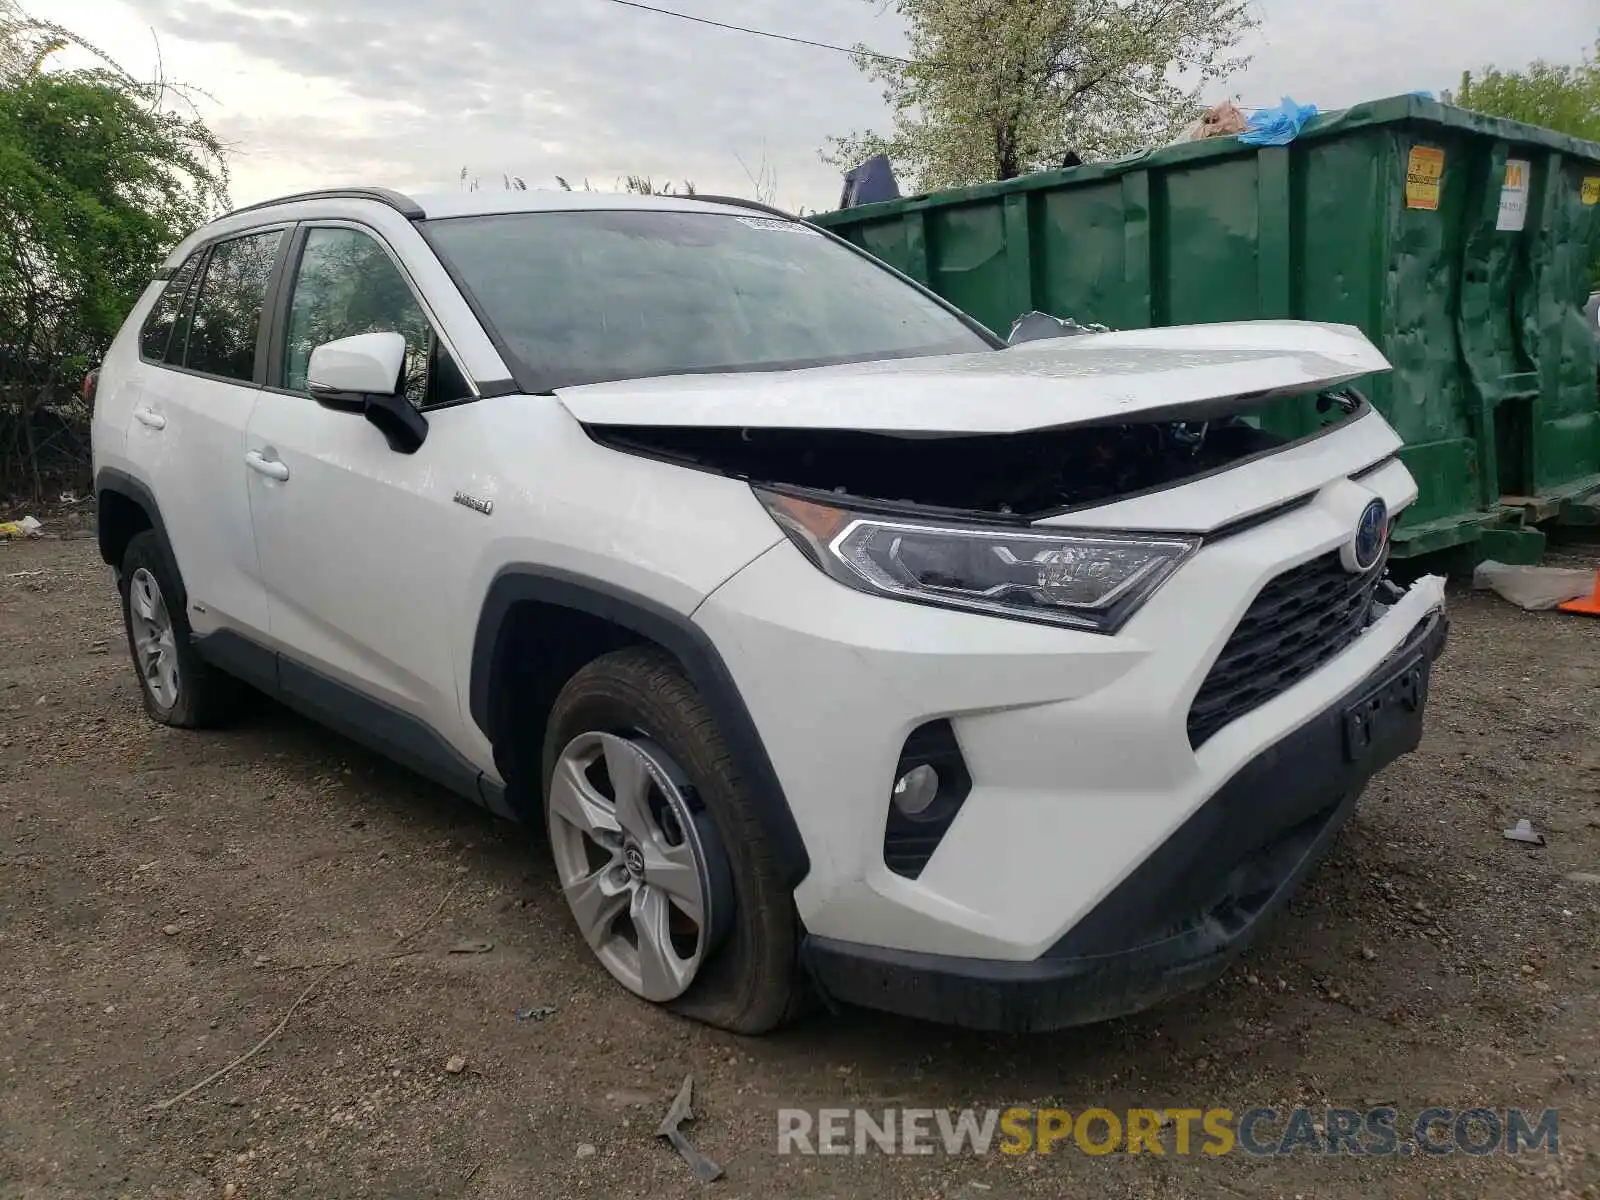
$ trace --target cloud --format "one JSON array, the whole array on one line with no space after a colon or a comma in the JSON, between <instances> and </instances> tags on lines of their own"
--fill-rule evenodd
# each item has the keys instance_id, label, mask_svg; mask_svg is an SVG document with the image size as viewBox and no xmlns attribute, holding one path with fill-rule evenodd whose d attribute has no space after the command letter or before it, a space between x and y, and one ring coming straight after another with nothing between
<instances>
[{"instance_id":1,"label":"cloud","mask_svg":"<svg viewBox=\"0 0 1600 1200\"><path fill-rule=\"evenodd\" d=\"M1518 68L1537 58L1574 63L1600 32L1600 12L1574 0L1518 0L1514 7L1503 0L1264 0L1261 27L1248 41L1255 58L1247 72L1219 90L1240 95L1246 104L1272 105L1286 94L1326 109L1418 90L1438 91L1457 86L1462 71L1492 63L1509 68Z\"/></svg>"},{"instance_id":2,"label":"cloud","mask_svg":"<svg viewBox=\"0 0 1600 1200\"><path fill-rule=\"evenodd\" d=\"M219 100L206 119L237 148L234 196L240 203L315 185L364 182L421 190L454 188L463 165L494 187L503 172L549 187L555 174L608 187L629 172L694 183L703 191L751 191L739 158L756 171L764 155L776 172L780 204L827 209L837 198L840 178L816 156L828 136L889 124L880 96L844 55L697 25L599 0L41 0L28 0L31 9L89 33L132 67L153 63L148 26L158 31L170 74L211 90ZM1274 104L1284 94L1328 108L1405 91L1454 87L1462 69L1490 61L1515 66L1537 57L1572 60L1595 39L1597 19L1572 0L1521 0L1512 11L1500 0L1258 0L1263 26L1249 41L1256 60L1244 75L1214 90L1256 105ZM695 15L846 45L860 41L892 54L905 48L898 19L878 0L651 0Z\"/></svg>"},{"instance_id":3,"label":"cloud","mask_svg":"<svg viewBox=\"0 0 1600 1200\"><path fill-rule=\"evenodd\" d=\"M557 173L607 186L629 172L694 183L703 190L749 188L739 157L756 170L764 154L777 171L780 200L824 207L838 194L837 173L816 159L825 137L870 123L882 115L876 92L844 55L707 28L598 0L478 1L448 6L421 0L127 0L166 40L229 49L284 75L333 86L340 98L314 113L264 89L258 105L218 112L211 123L246 153L238 175L253 178L258 164L346 181L362 174L405 187L453 186L463 164L489 180L506 171L543 186ZM684 11L848 44L859 39L898 42L898 34L866 0L818 0L799 14L778 0L683 0Z\"/></svg>"}]
</instances>

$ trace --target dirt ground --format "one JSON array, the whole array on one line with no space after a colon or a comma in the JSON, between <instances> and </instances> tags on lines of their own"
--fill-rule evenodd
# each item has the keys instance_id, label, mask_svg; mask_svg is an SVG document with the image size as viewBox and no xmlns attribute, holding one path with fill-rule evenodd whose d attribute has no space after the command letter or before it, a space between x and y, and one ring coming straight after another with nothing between
<instances>
[{"instance_id":1,"label":"dirt ground","mask_svg":"<svg viewBox=\"0 0 1600 1200\"><path fill-rule=\"evenodd\" d=\"M1600 881L1600 620L1523 613L1492 597L1455 590L1453 642L1438 669L1424 748L1377 779L1334 856L1263 941L1216 986L1153 1014L1052 1036L989 1038L862 1013L819 1014L771 1039L746 1040L697 1027L630 999L582 949L544 859L520 832L271 705L229 732L194 734L161 729L142 716L110 582L93 546L69 538L0 545L0 1197L631 1196L1185 1197L1600 1196ZM801 1157L776 1154L779 1107L1284 1107L1295 1104L1399 1108L1403 1124L1426 1106L1560 1109L1559 1155L1355 1158L1139 1155ZM697 1080L695 1142L727 1169L724 1181L704 1189L652 1131L688 1072ZM255 1057L171 1108L156 1109L265 1038L289 1013L281 1034ZM1522 816L1549 837L1543 848L1506 841L1500 832Z\"/></svg>"}]
</instances>

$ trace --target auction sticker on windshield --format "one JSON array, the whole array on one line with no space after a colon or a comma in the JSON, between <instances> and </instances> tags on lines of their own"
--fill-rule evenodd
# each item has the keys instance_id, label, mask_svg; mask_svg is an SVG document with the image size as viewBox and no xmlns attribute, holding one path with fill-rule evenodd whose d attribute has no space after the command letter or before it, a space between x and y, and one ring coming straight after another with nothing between
<instances>
[{"instance_id":1,"label":"auction sticker on windshield","mask_svg":"<svg viewBox=\"0 0 1600 1200\"><path fill-rule=\"evenodd\" d=\"M820 232L798 221L791 221L778 219L740 216L735 219L752 228L765 230L800 233L816 237L822 236Z\"/></svg>"}]
</instances>

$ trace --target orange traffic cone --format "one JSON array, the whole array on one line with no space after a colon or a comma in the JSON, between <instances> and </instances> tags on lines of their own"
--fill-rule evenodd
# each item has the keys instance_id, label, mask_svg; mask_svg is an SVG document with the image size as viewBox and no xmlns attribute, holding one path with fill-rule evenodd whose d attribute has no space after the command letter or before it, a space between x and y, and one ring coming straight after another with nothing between
<instances>
[{"instance_id":1,"label":"orange traffic cone","mask_svg":"<svg viewBox=\"0 0 1600 1200\"><path fill-rule=\"evenodd\" d=\"M1596 571L1595 587L1589 596L1571 600L1559 604L1558 608L1562 611L1590 615L1600 616L1600 571Z\"/></svg>"}]
</instances>

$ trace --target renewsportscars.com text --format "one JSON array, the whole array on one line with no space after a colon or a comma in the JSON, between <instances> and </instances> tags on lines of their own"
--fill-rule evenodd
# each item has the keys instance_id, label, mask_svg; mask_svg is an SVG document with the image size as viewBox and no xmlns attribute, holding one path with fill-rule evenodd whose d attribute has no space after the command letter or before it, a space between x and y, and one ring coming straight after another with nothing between
<instances>
[{"instance_id":1,"label":"renewsportscars.com text","mask_svg":"<svg viewBox=\"0 0 1600 1200\"><path fill-rule=\"evenodd\" d=\"M1282 1156L1291 1154L1389 1156L1557 1153L1559 1110L1428 1107L1405 1119L1396 1108L1254 1108L1237 1111L1220 1108L1127 1109L1089 1108L1081 1110L1014 1108L1000 1109L778 1109L777 1146L779 1154L842 1155L877 1153L907 1155L1014 1155L1064 1153Z\"/></svg>"}]
</instances>

